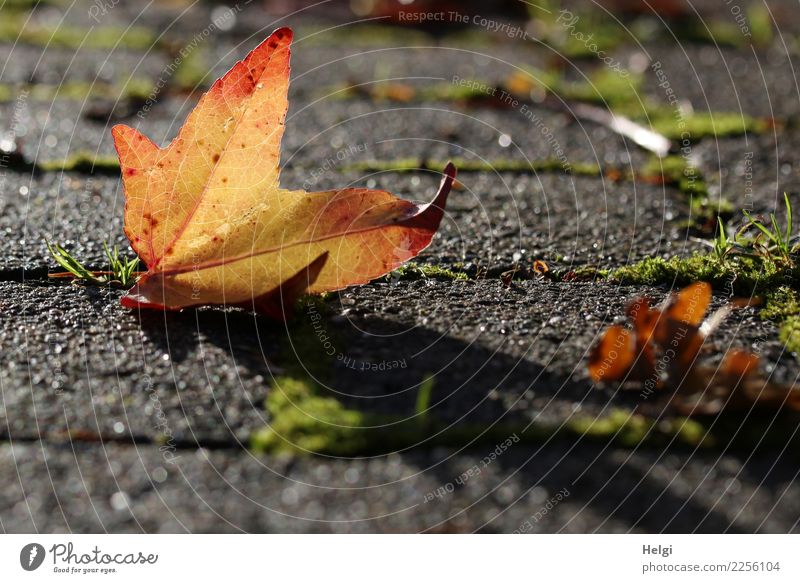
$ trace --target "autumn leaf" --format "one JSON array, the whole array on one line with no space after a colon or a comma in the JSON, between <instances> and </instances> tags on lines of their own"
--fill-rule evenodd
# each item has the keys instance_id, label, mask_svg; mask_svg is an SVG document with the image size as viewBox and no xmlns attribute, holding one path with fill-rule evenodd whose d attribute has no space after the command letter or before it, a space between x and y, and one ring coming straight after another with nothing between
<instances>
[{"instance_id":1,"label":"autumn leaf","mask_svg":"<svg viewBox=\"0 0 800 583\"><path fill-rule=\"evenodd\" d=\"M643 297L637 298L628 305L626 312L633 326L632 333L619 326L609 326L590 355L589 372L594 381L619 381L624 379L642 382L650 380L657 386L661 386L662 380L656 368L656 357L658 352L665 352L670 356L661 361L665 372L674 371L681 374L692 365L707 333L700 328L711 300L711 286L704 282L697 282L670 296L663 308L652 308L649 298Z\"/></svg>"},{"instance_id":2,"label":"autumn leaf","mask_svg":"<svg viewBox=\"0 0 800 583\"><path fill-rule=\"evenodd\" d=\"M628 374L636 359L635 345L633 336L630 331L620 326L613 325L606 329L598 344L591 353L588 366L591 378L596 381L621 380Z\"/></svg>"},{"instance_id":3,"label":"autumn leaf","mask_svg":"<svg viewBox=\"0 0 800 583\"><path fill-rule=\"evenodd\" d=\"M667 393L667 403L681 415L711 415L719 413L724 409L777 408L785 407L800 412L800 388L768 381L759 372L759 358L745 350L730 350L718 367L698 363L698 355L707 336L715 330L733 308L749 305L754 302L735 300L705 318L711 299L711 286L704 282L697 282L671 295L662 308L651 308L650 300L645 297L635 298L626 309L633 330L614 324L607 328L590 354L588 365L590 377L596 382L629 381Z\"/></svg>"},{"instance_id":4,"label":"autumn leaf","mask_svg":"<svg viewBox=\"0 0 800 583\"><path fill-rule=\"evenodd\" d=\"M455 173L452 163L446 166L437 197L429 204L418 205L398 198L386 191L351 188L311 193L280 188L280 147L288 101L291 28L280 28L236 65L203 95L174 140L163 149L132 128L118 124L112 131L120 161L126 201L124 230L147 270L121 302L129 308L175 309L206 304L243 305L279 317L300 293L329 291L368 282L400 266L428 246L441 221Z\"/></svg>"}]
</instances>

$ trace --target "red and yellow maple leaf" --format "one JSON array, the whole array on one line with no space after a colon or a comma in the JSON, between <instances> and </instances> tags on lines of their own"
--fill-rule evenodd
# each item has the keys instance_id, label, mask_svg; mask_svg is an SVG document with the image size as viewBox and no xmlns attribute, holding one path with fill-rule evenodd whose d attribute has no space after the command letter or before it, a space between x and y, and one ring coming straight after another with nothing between
<instances>
[{"instance_id":1,"label":"red and yellow maple leaf","mask_svg":"<svg viewBox=\"0 0 800 583\"><path fill-rule=\"evenodd\" d=\"M438 194L431 204L418 205L398 198L386 191L351 188L312 193L279 188L280 146L287 107L292 30L281 27L204 93L173 141L163 149L132 128L118 124L112 131L121 166L125 196L125 233L148 270L122 300L124 306L172 309L209 304L242 305L277 316L303 291L324 292L367 282L400 266L428 246L442 219L445 203L456 173L451 163L445 168Z\"/></svg>"}]
</instances>

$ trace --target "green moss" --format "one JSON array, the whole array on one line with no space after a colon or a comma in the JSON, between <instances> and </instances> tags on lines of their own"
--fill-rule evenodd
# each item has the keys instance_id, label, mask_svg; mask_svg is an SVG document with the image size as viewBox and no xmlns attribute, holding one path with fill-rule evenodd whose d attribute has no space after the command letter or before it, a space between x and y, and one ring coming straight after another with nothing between
<instances>
[{"instance_id":1,"label":"green moss","mask_svg":"<svg viewBox=\"0 0 800 583\"><path fill-rule=\"evenodd\" d=\"M81 48L108 49L117 48L148 49L154 44L156 37L150 29L143 27L98 26L91 28L81 28L63 24L55 27L27 23L27 14L4 14L0 22L0 42L33 44L38 46L61 47L76 49Z\"/></svg>"},{"instance_id":2,"label":"green moss","mask_svg":"<svg viewBox=\"0 0 800 583\"><path fill-rule=\"evenodd\" d=\"M340 82L321 86L315 88L314 95L314 99L323 99L335 101L342 101L355 98L366 93L364 87L359 85L353 85L348 82Z\"/></svg>"},{"instance_id":3,"label":"green moss","mask_svg":"<svg viewBox=\"0 0 800 583\"><path fill-rule=\"evenodd\" d=\"M150 81L142 78L130 78L122 86L99 82L92 83L82 82L66 82L58 86L41 84L29 85L20 85L0 84L0 102L12 102L21 91L27 91L28 96L32 101L51 102L55 99L77 101L83 101L96 98L116 101L127 98L145 101L154 87Z\"/></svg>"},{"instance_id":4,"label":"green moss","mask_svg":"<svg viewBox=\"0 0 800 583\"><path fill-rule=\"evenodd\" d=\"M698 42L711 43L739 48L744 48L752 44L760 46L765 46L770 44L773 38L772 24L767 7L759 3L755 3L746 9L746 19L740 23L736 21L733 15L729 18L717 19L703 21L699 19L691 19L684 22L682 26L674 28L680 38Z\"/></svg>"},{"instance_id":5,"label":"green moss","mask_svg":"<svg viewBox=\"0 0 800 583\"><path fill-rule=\"evenodd\" d=\"M425 264L420 264L413 262L409 262L384 277L388 280L417 280L425 278L442 280L447 281L464 281L468 279L467 273L452 270L437 265Z\"/></svg>"},{"instance_id":6,"label":"green moss","mask_svg":"<svg viewBox=\"0 0 800 583\"><path fill-rule=\"evenodd\" d=\"M611 440L624 446L633 446L645 442L662 443L674 437L681 443L697 444L699 430L686 429L686 421L667 420L658 423L628 411L617 410L601 418L578 416L561 425L530 423L523 421L490 425L462 421L452 426L438 422L431 414L430 406L433 401L434 379L426 375L420 384L413 411L389 415L371 413L350 408L320 384L310 378L309 373L318 379L328 379L331 372L331 361L319 357L320 340L314 328L300 323L291 328L286 354L292 357L284 366L286 374L274 381L265 402L270 424L251 434L250 445L255 452L352 456L384 453L408 448L441 446L462 447L472 444L497 445L516 435L519 441L538 443L556 437L573 440L577 437L604 442ZM324 314L326 309L319 301L308 298L305 305L309 315ZM331 344L341 347L344 343L331 332Z\"/></svg>"},{"instance_id":7,"label":"green moss","mask_svg":"<svg viewBox=\"0 0 800 583\"><path fill-rule=\"evenodd\" d=\"M560 78L553 80L549 86L553 92L567 99L589 102L608 106L616 113L630 118L652 129L668 138L679 142L685 139L694 142L706 137L725 137L742 135L748 133L761 133L768 129L768 124L763 120L739 113L705 111L687 112L679 116L674 107L665 105L642 96L641 88L643 76L630 73L626 76L605 66L592 74L588 80L569 83Z\"/></svg>"},{"instance_id":8,"label":"green moss","mask_svg":"<svg viewBox=\"0 0 800 583\"><path fill-rule=\"evenodd\" d=\"M418 158L398 158L393 160L381 160L361 161L346 165L342 167L342 171L373 171L377 172L388 171L394 171L417 170L428 166Z\"/></svg>"},{"instance_id":9,"label":"green moss","mask_svg":"<svg viewBox=\"0 0 800 583\"><path fill-rule=\"evenodd\" d=\"M735 255L723 261L711 255L697 253L686 258L674 257L667 259L657 257L647 258L638 263L613 270L609 275L610 279L622 283L636 285L685 285L698 281L707 281L718 289L732 289L735 293L749 295L757 291L771 288L782 280L784 276L773 263L753 258Z\"/></svg>"},{"instance_id":10,"label":"green moss","mask_svg":"<svg viewBox=\"0 0 800 583\"><path fill-rule=\"evenodd\" d=\"M707 22L705 26L702 24L697 24L695 28L694 40L704 41L720 45L741 48L747 44L747 40L741 29L735 23L724 20L715 19Z\"/></svg>"},{"instance_id":11,"label":"green moss","mask_svg":"<svg viewBox=\"0 0 800 583\"><path fill-rule=\"evenodd\" d=\"M172 78L174 85L183 90L192 91L202 87L204 83L208 82L209 71L207 53L202 49L195 49L182 58L179 63Z\"/></svg>"},{"instance_id":12,"label":"green moss","mask_svg":"<svg viewBox=\"0 0 800 583\"><path fill-rule=\"evenodd\" d=\"M252 448L257 451L282 452L314 452L335 455L348 455L364 450L369 443L368 436L363 427L370 425L367 416L360 412L346 408L336 398L319 396L309 380L284 377L275 380L265 403L270 417L269 425L253 434L251 441Z\"/></svg>"},{"instance_id":13,"label":"green moss","mask_svg":"<svg viewBox=\"0 0 800 583\"><path fill-rule=\"evenodd\" d=\"M589 79L571 83L561 82L552 86L556 88L556 92L565 98L611 106L613 110L615 104L639 104L643 76L628 72L624 74L606 67L602 67L592 74Z\"/></svg>"},{"instance_id":14,"label":"green moss","mask_svg":"<svg viewBox=\"0 0 800 583\"><path fill-rule=\"evenodd\" d=\"M616 71L607 67L598 68L589 78L578 81L566 81L560 71L547 71L527 67L525 72L517 71L507 79L502 89L522 100L528 100L535 96L539 98L550 92L564 99L591 103L609 107L614 112L651 128L671 140L695 142L706 137L725 137L764 132L770 127L767 121L738 113L716 112L694 112L677 115L674 108L642 97L641 91L642 75ZM472 102L496 99L500 89L491 83L474 79L475 86L441 83L413 89L404 101L412 100L420 102L442 101L451 102ZM316 95L330 99L343 100L366 94L375 99L392 100L392 92L381 90L381 84L354 87L347 84L337 84L319 89ZM497 89L495 97L489 95L490 89Z\"/></svg>"},{"instance_id":15,"label":"green moss","mask_svg":"<svg viewBox=\"0 0 800 583\"><path fill-rule=\"evenodd\" d=\"M254 432L250 440L252 449L256 452L350 456L384 453L418 446L425 447L442 446L463 447L470 444L498 445L515 435L522 441L539 443L554 437L573 439L577 436L604 441L613 439L624 445L632 445L654 437L663 441L663 427L649 431L651 424L638 416L625 422L630 413L615 412L610 418L593 419L579 418L560 426L522 421L492 425L464 422L451 426L438 422L431 414L430 405L433 401L434 381L427 375L420 384L414 409L403 414L384 415L357 410L346 405L320 384L310 378L309 374L323 381L331 376L331 361L319 357L320 339L315 328L307 323L292 326L286 350L285 374L275 380L265 402L270 424ZM307 298L304 309L316 319L325 313L325 306L318 300ZM343 346L343 341L330 331L330 341L337 347Z\"/></svg>"},{"instance_id":16,"label":"green moss","mask_svg":"<svg viewBox=\"0 0 800 583\"><path fill-rule=\"evenodd\" d=\"M779 338L783 343L787 349L796 355L800 355L800 316L791 316L786 319L781 326L779 334Z\"/></svg>"},{"instance_id":17,"label":"green moss","mask_svg":"<svg viewBox=\"0 0 800 583\"><path fill-rule=\"evenodd\" d=\"M731 16L730 18L701 19L696 17L687 17L676 23L671 28L672 32L681 40L699 43L733 47L738 48L743 48L749 44L749 40Z\"/></svg>"},{"instance_id":18,"label":"green moss","mask_svg":"<svg viewBox=\"0 0 800 583\"><path fill-rule=\"evenodd\" d=\"M288 377L281 377L275 381L266 402L270 424L251 435L251 447L256 453L319 454L342 456L354 456L381 453L418 446L432 447L439 446L463 447L469 444L499 444L513 437L515 442L539 443L554 438L573 440L577 437L603 443L613 442L624 447L672 443L694 447L706 447L731 441L738 435L739 428L732 424L733 430L727 431L723 423L719 432L715 421L713 434L702 421L680 417L657 420L623 409L615 409L603 417L579 415L558 426L534 423L503 424L488 426L464 423L449 428L437 423L422 412L428 408L432 380L423 381L417 401L417 415L404 419L399 416L374 415L349 408L332 396L324 395L321 388L308 379ZM739 439L747 446L753 441Z\"/></svg>"},{"instance_id":19,"label":"green moss","mask_svg":"<svg viewBox=\"0 0 800 583\"><path fill-rule=\"evenodd\" d=\"M497 89L494 85L487 84L478 80L474 80L465 85L451 83L430 85L430 86L423 87L416 91L416 98L421 101L443 101L470 102L491 99L490 91Z\"/></svg>"},{"instance_id":20,"label":"green moss","mask_svg":"<svg viewBox=\"0 0 800 583\"><path fill-rule=\"evenodd\" d=\"M708 428L699 422L685 417L667 418L660 421L623 409L614 409L604 417L580 416L571 418L566 424L568 431L594 439L613 438L616 443L625 447L634 447L644 443L662 444L674 440L681 444L692 446L710 446L716 441L710 436Z\"/></svg>"},{"instance_id":21,"label":"green moss","mask_svg":"<svg viewBox=\"0 0 800 583\"><path fill-rule=\"evenodd\" d=\"M652 156L639 171L645 177L661 177L665 183L675 185L684 193L691 196L707 196L708 192L705 181L699 169L691 165L682 155L670 155L663 158Z\"/></svg>"},{"instance_id":22,"label":"green moss","mask_svg":"<svg viewBox=\"0 0 800 583\"><path fill-rule=\"evenodd\" d=\"M735 212L735 208L731 202L725 199L719 198L712 199L703 194L693 195L690 200L690 206L692 210L693 224L701 224L705 222L714 221L718 216L723 217L729 217Z\"/></svg>"},{"instance_id":23,"label":"green moss","mask_svg":"<svg viewBox=\"0 0 800 583\"><path fill-rule=\"evenodd\" d=\"M695 112L677 119L674 110L657 109L648 110L649 122L654 130L670 139L679 140L686 138L693 142L705 137L726 137L742 135L748 133L761 133L767 128L764 122L750 116L735 113L713 112Z\"/></svg>"},{"instance_id":24,"label":"green moss","mask_svg":"<svg viewBox=\"0 0 800 583\"><path fill-rule=\"evenodd\" d=\"M573 2L569 7L576 19L568 20L568 15L561 16L562 3L557 1L528 3L530 18L536 19L539 31L538 35L546 45L554 48L565 57L573 59L585 58L596 59L601 51L607 54L626 40L625 32L615 20L609 19L607 14L600 10L579 6Z\"/></svg>"},{"instance_id":25,"label":"green moss","mask_svg":"<svg viewBox=\"0 0 800 583\"><path fill-rule=\"evenodd\" d=\"M145 91L148 95L152 88L152 83L143 79L130 79L124 86L120 87L105 83L96 83L68 82L59 86L37 85L31 86L31 99L41 101L48 101L59 99L82 101L92 98L108 99L115 101L127 97L140 98Z\"/></svg>"},{"instance_id":26,"label":"green moss","mask_svg":"<svg viewBox=\"0 0 800 583\"><path fill-rule=\"evenodd\" d=\"M269 425L253 433L250 442L251 448L256 452L350 456L384 453L421 445L432 446L440 445L463 446L471 442L490 443L494 444L516 434L532 439L540 439L553 433L552 429L528 428L523 424L486 426L466 423L450 428L434 422L425 413L407 417L370 414L347 407L335 397L323 394L323 389L307 378L281 377L273 384L266 402L266 408L270 418ZM430 379L425 379L421 385L416 407L427 406L432 386Z\"/></svg>"},{"instance_id":27,"label":"green moss","mask_svg":"<svg viewBox=\"0 0 800 583\"><path fill-rule=\"evenodd\" d=\"M57 171L68 171L116 175L120 172L119 159L115 156L97 156L88 152L77 152L63 160L42 161L37 163L37 168L42 171L50 172Z\"/></svg>"},{"instance_id":28,"label":"green moss","mask_svg":"<svg viewBox=\"0 0 800 583\"><path fill-rule=\"evenodd\" d=\"M144 27L134 26L129 28L112 26L101 26L93 29L84 46L101 49L119 47L131 49L150 49L156 41L156 37L152 30ZM78 36L83 34L82 29L76 29L74 38L66 39L68 42L66 46L72 46L69 42L75 42ZM60 32L63 27L59 27Z\"/></svg>"},{"instance_id":29,"label":"green moss","mask_svg":"<svg viewBox=\"0 0 800 583\"><path fill-rule=\"evenodd\" d=\"M764 120L739 113L706 111L678 113L675 108L647 98L639 99L640 95L633 94L630 99L618 98L610 102L614 112L632 119L679 143L685 140L693 143L707 137L726 137L742 135L749 133L761 133L769 129L769 124Z\"/></svg>"},{"instance_id":30,"label":"green moss","mask_svg":"<svg viewBox=\"0 0 800 583\"><path fill-rule=\"evenodd\" d=\"M405 26L393 26L360 23L339 27L304 25L298 26L295 30L296 38L302 38L305 46L346 46L356 48L383 47L388 46L430 46L436 43L434 39L427 33Z\"/></svg>"},{"instance_id":31,"label":"green moss","mask_svg":"<svg viewBox=\"0 0 800 583\"><path fill-rule=\"evenodd\" d=\"M586 163L565 163L561 160L553 159L536 160L529 162L522 160L501 159L488 161L455 158L451 160L456 167L459 173L482 172L535 172L566 171L573 174L595 176L600 175L601 170L597 165ZM401 171L427 169L440 170L447 164L445 160L425 160L417 158L400 158L395 160L372 160L359 162L343 167L343 171L377 172L390 171Z\"/></svg>"},{"instance_id":32,"label":"green moss","mask_svg":"<svg viewBox=\"0 0 800 583\"><path fill-rule=\"evenodd\" d=\"M770 13L769 9L763 4L755 3L747 8L747 17L753 43L760 46L768 46L772 41L774 35Z\"/></svg>"},{"instance_id":33,"label":"green moss","mask_svg":"<svg viewBox=\"0 0 800 583\"><path fill-rule=\"evenodd\" d=\"M800 300L796 291L789 287L782 285L766 293L765 298L765 306L761 311L761 316L766 319L775 320L780 320L792 316L800 316Z\"/></svg>"},{"instance_id":34,"label":"green moss","mask_svg":"<svg viewBox=\"0 0 800 583\"><path fill-rule=\"evenodd\" d=\"M594 440L607 442L611 437L615 443L626 447L678 445L707 448L723 445L727 448L752 452L754 447L771 447L788 448L797 452L800 439L795 432L796 416L783 413L776 416L773 412L762 414L758 411L749 411L744 414L732 411L702 418L675 417L656 420L627 410L615 409L602 418L583 417L573 418L568 423L568 430Z\"/></svg>"},{"instance_id":35,"label":"green moss","mask_svg":"<svg viewBox=\"0 0 800 583\"><path fill-rule=\"evenodd\" d=\"M763 308L760 314L762 318L780 322L779 338L788 350L796 355L800 355L800 297L797 291L787 286L780 286L765 295Z\"/></svg>"},{"instance_id":36,"label":"green moss","mask_svg":"<svg viewBox=\"0 0 800 583\"><path fill-rule=\"evenodd\" d=\"M568 428L578 434L593 437L616 436L622 444L635 445L643 441L652 427L654 422L639 415L632 414L630 411L614 409L606 417L598 418L587 416L579 416L571 419L568 423Z\"/></svg>"},{"instance_id":37,"label":"green moss","mask_svg":"<svg viewBox=\"0 0 800 583\"><path fill-rule=\"evenodd\" d=\"M491 426L464 422L450 427L437 421L429 412L434 387L432 378L426 377L420 385L414 413L385 415L361 411L348 406L307 376L309 372L316 378L325 379L330 374L331 361L319 357L320 339L308 325L293 327L290 336L290 352L302 366L285 365L286 374L275 381L265 404L271 424L251 434L251 446L256 452L350 456L376 454L416 447L450 446L463 447L469 444L497 444L516 434L522 441L539 443L552 438L573 440L577 437L607 443L611 441L626 447L675 443L694 447L736 442L750 447L754 441L741 435L740 427L724 419L709 426L701 420L681 418L655 419L618 408L601 417L578 415L561 425L522 422ZM722 289L732 289L741 295L768 290L767 316L785 319L781 337L793 351L800 345L800 301L787 283L796 281L793 271L780 270L772 263L751 257L737 256L724 260L697 254L685 259L675 258L667 260L655 258L612 272L610 277L626 283L680 285L703 279ZM464 274L431 266L408 264L400 272L401 277L439 276L448 279L461 279ZM325 305L315 300L305 308L324 315ZM336 337L331 344L341 347L343 342Z\"/></svg>"},{"instance_id":38,"label":"green moss","mask_svg":"<svg viewBox=\"0 0 800 583\"><path fill-rule=\"evenodd\" d=\"M673 434L682 442L692 445L714 445L715 440L710 434L708 428L699 421L689 418L675 418L677 419L665 420L661 423L666 423L665 432Z\"/></svg>"},{"instance_id":39,"label":"green moss","mask_svg":"<svg viewBox=\"0 0 800 583\"><path fill-rule=\"evenodd\" d=\"M275 380L265 404L270 420L269 425L253 433L249 444L255 452L286 454L321 454L339 456L354 456L388 452L422 445L426 447L443 446L463 447L468 444L496 444L516 435L521 441L538 443L554 437L571 438L578 436L602 442L611 440L624 447L633 447L645 443L662 444L674 438L680 443L694 446L711 444L706 429L698 423L682 418L657 421L629 411L618 409L603 417L577 416L561 426L519 423L488 426L466 423L451 427L436 423L418 409L427 409L432 383L423 380L417 402L417 415L410 417L375 415L348 408L334 397L323 395L321 388L308 379L283 377Z\"/></svg>"},{"instance_id":40,"label":"green moss","mask_svg":"<svg viewBox=\"0 0 800 583\"><path fill-rule=\"evenodd\" d=\"M650 157L641 169L641 173L647 176L663 176L666 182L677 183L690 176L695 176L700 173L695 167L691 166L683 156L677 155L670 155L662 158L655 156Z\"/></svg>"}]
</instances>

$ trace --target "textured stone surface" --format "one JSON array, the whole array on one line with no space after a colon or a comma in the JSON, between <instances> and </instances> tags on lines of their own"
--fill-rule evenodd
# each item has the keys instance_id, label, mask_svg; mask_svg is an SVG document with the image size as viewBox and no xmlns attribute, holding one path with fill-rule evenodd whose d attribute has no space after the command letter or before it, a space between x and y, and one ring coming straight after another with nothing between
<instances>
[{"instance_id":1,"label":"textured stone surface","mask_svg":"<svg viewBox=\"0 0 800 583\"><path fill-rule=\"evenodd\" d=\"M291 460L256 457L239 450L193 450L167 463L155 447L73 444L32 443L0 445L0 462L18 470L0 476L3 528L12 532L238 532L514 532L793 532L797 529L798 486L786 460L775 454L755 457L692 455L663 452L610 451L584 446L568 448L557 444L533 451L510 450L485 467L480 463L491 446L467 456L445 450L368 460ZM479 469L457 486L456 480L477 464ZM548 511L542 511L560 492L563 499Z\"/></svg>"}]
</instances>

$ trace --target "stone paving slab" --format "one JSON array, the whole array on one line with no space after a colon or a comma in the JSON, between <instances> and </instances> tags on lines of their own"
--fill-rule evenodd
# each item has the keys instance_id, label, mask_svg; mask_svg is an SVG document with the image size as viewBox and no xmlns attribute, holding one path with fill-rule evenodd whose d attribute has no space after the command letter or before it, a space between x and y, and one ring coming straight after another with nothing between
<instances>
[{"instance_id":1,"label":"stone paving slab","mask_svg":"<svg viewBox=\"0 0 800 583\"><path fill-rule=\"evenodd\" d=\"M730 112L753 116L787 118L796 117L800 109L800 92L790 73L794 62L794 55L786 50L779 42L776 46L748 51L710 45L698 46L691 43L669 44L665 42L645 46L654 61L660 62L662 75L656 75L652 69L644 76L643 94L663 103L667 102L665 79L678 101L690 104L694 111L702 113ZM630 53L630 48L621 50L623 54Z\"/></svg>"},{"instance_id":2,"label":"stone paving slab","mask_svg":"<svg viewBox=\"0 0 800 583\"><path fill-rule=\"evenodd\" d=\"M82 83L113 84L123 88L130 78L148 79L155 83L174 58L158 50L145 51L119 47L113 50L90 48L84 48L77 50L54 50L45 47L21 44L15 45L0 45L0 67L3 84L8 84L26 86L31 84L57 87L61 85Z\"/></svg>"},{"instance_id":3,"label":"stone paving slab","mask_svg":"<svg viewBox=\"0 0 800 583\"><path fill-rule=\"evenodd\" d=\"M99 269L104 265L102 241L118 246L129 254L129 245L122 228L124 201L120 179L116 178L50 172L39 175L7 174L0 182L0 205L2 213L0 220L3 252L2 269L9 272L23 268L38 271L41 276L49 269L55 271L61 270L50 256L45 244L45 239L65 245L80 260Z\"/></svg>"},{"instance_id":4,"label":"stone paving slab","mask_svg":"<svg viewBox=\"0 0 800 583\"><path fill-rule=\"evenodd\" d=\"M464 173L460 179L462 187L451 194L443 227L422 258L447 265L470 262L489 269L510 268L516 260L546 259L557 268L590 264L602 267L616 267L648 256L684 254L703 246L687 237L686 229L676 223L689 216L683 197L672 188L627 182L612 182L601 178L565 175L544 171L537 174L496 173ZM0 182L0 229L5 235L0 243L3 269L57 270L44 244L44 238L64 244L79 259L99 269L104 263L102 241L129 250L122 228L124 200L120 179L108 176L50 172L37 175L7 174ZM281 176L283 187L316 190L357 186L386 189L411 200L428 201L434 196L441 175L437 171L389 172L345 172L285 169Z\"/></svg>"},{"instance_id":5,"label":"stone paving slab","mask_svg":"<svg viewBox=\"0 0 800 583\"><path fill-rule=\"evenodd\" d=\"M481 107L467 108L448 102L408 103L377 103L363 99L343 100L325 97L296 99L290 93L290 105L283 145L283 164L315 167L343 150L345 165L367 160L397 160L409 157L445 158L458 157L481 161L507 160L536 163L548 160L565 161L571 165L591 164L625 169L638 168L648 159L646 154L607 128L591 122L577 122L571 116L533 105L506 109ZM108 121L86 118L96 107L95 102L56 101L52 103L26 99L0 104L3 117L13 121L13 132L19 150L27 160L44 162L63 159L77 153L105 156L116 155L109 129L116 123L130 124L164 147L176 135L197 98L186 96L164 100L153 106L132 107L128 117Z\"/></svg>"},{"instance_id":6,"label":"stone paving slab","mask_svg":"<svg viewBox=\"0 0 800 583\"><path fill-rule=\"evenodd\" d=\"M624 396L593 389L585 367L587 354L602 329L610 323L623 321L624 308L631 299L644 294L659 303L668 293L664 289L596 283L553 284L535 281L518 282L509 290L498 281L452 283L412 282L411 288L371 285L341 292L339 300L352 331L345 351L356 359L391 359L394 354L411 355L425 365L416 365L421 369L438 370L457 375L452 381L442 380L443 387L458 387L457 378L482 365L489 367L488 378L503 379L499 399L514 409L558 419L568 418L576 403L595 414L610 402L629 405ZM797 362L777 338L777 327L773 322L761 320L757 308L747 308L732 314L706 342L707 354L723 354L730 348L758 348L768 372L782 382L796 382ZM466 346L480 348L455 367L443 367L449 353L458 354ZM410 368L392 374L397 378L407 377L406 387L416 383ZM357 385L358 374L350 371L345 387ZM717 294L714 308L728 301L724 294ZM459 402L461 397L445 403L446 408Z\"/></svg>"},{"instance_id":7,"label":"stone paving slab","mask_svg":"<svg viewBox=\"0 0 800 583\"><path fill-rule=\"evenodd\" d=\"M754 456L659 453L601 449L595 446L554 444L534 451L511 448L487 466L480 465L490 447L456 455L447 450L356 460L286 459L255 456L236 450L192 450L167 463L157 448L75 443L70 445L36 442L0 444L0 464L17 470L0 474L0 528L6 532L417 532L675 532L796 532L800 513L796 472L778 453ZM478 464L479 470L456 486L455 480ZM561 493L562 498L550 511L543 508Z\"/></svg>"},{"instance_id":8,"label":"stone paving slab","mask_svg":"<svg viewBox=\"0 0 800 583\"><path fill-rule=\"evenodd\" d=\"M709 171L709 188L713 193L723 192L736 209L743 209L766 214L777 209L781 217L784 212L783 192L789 193L796 207L796 196L800 191L800 158L799 154L800 137L796 131L787 131L778 135L768 134L764 135L722 139L700 143L692 151Z\"/></svg>"},{"instance_id":9,"label":"stone paving slab","mask_svg":"<svg viewBox=\"0 0 800 583\"><path fill-rule=\"evenodd\" d=\"M251 429L263 425L263 405L270 369L261 351L274 352L267 337L254 347L246 330L227 339L224 314L212 314L212 320L201 325L202 315L190 314L164 320L162 314L144 314L141 322L135 313L124 311L118 303L119 292L48 284L16 284L3 281L3 412L0 432L8 439L45 435L58 439L105 437L113 439L144 439L161 442L235 442L248 439ZM247 364L238 361L247 357Z\"/></svg>"},{"instance_id":10,"label":"stone paving slab","mask_svg":"<svg viewBox=\"0 0 800 583\"><path fill-rule=\"evenodd\" d=\"M586 375L585 357L602 329L622 314L627 301L644 293L658 300L664 291L597 284L551 284L525 280L508 289L498 281L444 282L431 280L368 285L332 296L324 320L316 319L317 309L301 311L290 328L238 311L205 310L166 314L128 311L118 304L119 291L55 284L3 282L0 287L4 316L0 338L3 348L1 435L18 439L79 436L205 444L245 441L268 422L263 403L273 377L298 360L312 370L332 370L325 384L330 394L363 411L412 417L419 384L430 375L435 381L433 417L445 423L532 420L556 427L577 413L600 415L614 407L635 405L637 399L594 388ZM760 320L753 308L733 316L708 344L709 353L722 353L730 347L756 344L774 380L793 382L797 364L778 340L776 326ZM350 363L378 364L384 361L403 365L379 370ZM331 339L332 349L320 339L319 330Z\"/></svg>"}]
</instances>

